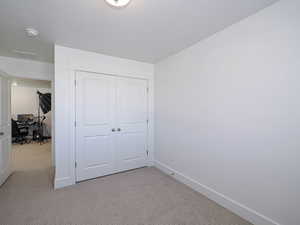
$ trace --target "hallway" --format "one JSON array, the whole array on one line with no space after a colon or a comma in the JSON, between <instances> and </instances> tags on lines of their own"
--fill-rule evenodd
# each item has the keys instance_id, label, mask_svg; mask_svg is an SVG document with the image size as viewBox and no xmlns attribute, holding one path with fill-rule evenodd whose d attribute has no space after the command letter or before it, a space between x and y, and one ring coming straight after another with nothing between
<instances>
[{"instance_id":1,"label":"hallway","mask_svg":"<svg viewBox=\"0 0 300 225\"><path fill-rule=\"evenodd\" d=\"M37 143L31 144L26 144L22 145L18 144L14 144L12 145L13 155L13 167L15 172L14 175L18 174L18 173L26 171L39 170L48 170L51 166L51 142L47 142L47 143L41 145Z\"/></svg>"}]
</instances>

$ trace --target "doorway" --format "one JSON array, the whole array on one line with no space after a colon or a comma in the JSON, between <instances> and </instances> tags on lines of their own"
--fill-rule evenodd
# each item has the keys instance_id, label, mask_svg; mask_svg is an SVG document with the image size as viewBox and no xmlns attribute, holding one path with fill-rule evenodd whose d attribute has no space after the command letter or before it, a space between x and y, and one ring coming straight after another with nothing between
<instances>
[{"instance_id":1,"label":"doorway","mask_svg":"<svg viewBox=\"0 0 300 225\"><path fill-rule=\"evenodd\" d=\"M51 99L52 90L51 85L51 81L28 79L24 79L13 77L11 80L11 141L12 145L11 149L12 153L12 169L14 173L13 177L27 174L36 173L44 174L44 176L52 176L52 142L52 122Z\"/></svg>"}]
</instances>

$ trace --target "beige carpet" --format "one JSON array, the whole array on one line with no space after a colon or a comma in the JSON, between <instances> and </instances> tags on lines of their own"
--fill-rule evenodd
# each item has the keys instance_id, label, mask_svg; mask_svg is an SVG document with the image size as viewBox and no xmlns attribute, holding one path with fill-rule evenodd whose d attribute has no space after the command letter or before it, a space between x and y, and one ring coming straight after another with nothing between
<instances>
[{"instance_id":1,"label":"beige carpet","mask_svg":"<svg viewBox=\"0 0 300 225\"><path fill-rule=\"evenodd\" d=\"M37 145L14 146L14 158L16 171L0 189L0 224L11 225L44 225L49 224L65 225L131 225L136 224L177 225L251 225L249 223L189 188L154 168L145 168L87 181L74 186L55 191L53 190L50 172L50 143L41 147Z\"/></svg>"}]
</instances>

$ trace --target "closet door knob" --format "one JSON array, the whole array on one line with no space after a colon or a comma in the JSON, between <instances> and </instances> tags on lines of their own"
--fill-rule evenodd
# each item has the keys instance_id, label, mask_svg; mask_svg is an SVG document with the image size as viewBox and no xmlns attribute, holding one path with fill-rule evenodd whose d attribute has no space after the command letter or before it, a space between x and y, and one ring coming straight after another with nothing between
<instances>
[{"instance_id":1,"label":"closet door knob","mask_svg":"<svg viewBox=\"0 0 300 225\"><path fill-rule=\"evenodd\" d=\"M113 128L112 131L113 132L117 131Z\"/></svg>"},{"instance_id":2,"label":"closet door knob","mask_svg":"<svg viewBox=\"0 0 300 225\"><path fill-rule=\"evenodd\" d=\"M119 132L122 130L119 128L116 130Z\"/></svg>"},{"instance_id":3,"label":"closet door knob","mask_svg":"<svg viewBox=\"0 0 300 225\"><path fill-rule=\"evenodd\" d=\"M3 136L4 134L4 132L0 132L0 136Z\"/></svg>"}]
</instances>

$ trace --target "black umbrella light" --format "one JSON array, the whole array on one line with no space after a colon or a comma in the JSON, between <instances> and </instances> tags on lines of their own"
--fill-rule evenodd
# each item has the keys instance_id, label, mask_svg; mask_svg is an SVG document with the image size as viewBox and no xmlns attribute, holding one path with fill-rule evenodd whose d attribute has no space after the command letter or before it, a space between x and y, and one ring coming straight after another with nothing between
<instances>
[{"instance_id":1,"label":"black umbrella light","mask_svg":"<svg viewBox=\"0 0 300 225\"><path fill-rule=\"evenodd\" d=\"M38 91L37 92L37 93L39 97L39 106L44 114L46 114L51 111L51 93L44 93L44 94Z\"/></svg>"},{"instance_id":2,"label":"black umbrella light","mask_svg":"<svg viewBox=\"0 0 300 225\"><path fill-rule=\"evenodd\" d=\"M37 92L39 100L38 115L38 131L37 136L36 138L40 141L38 142L42 143L44 139L43 130L43 122L46 118L44 115L42 119L41 118L40 112L42 109L43 114L46 114L51 111L51 93L42 93L38 91Z\"/></svg>"}]
</instances>

